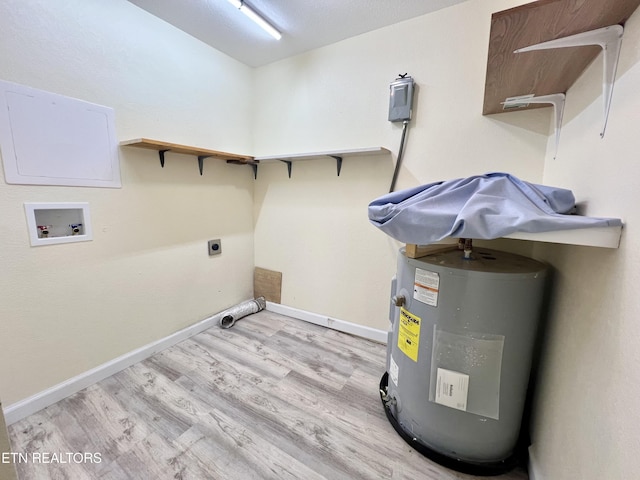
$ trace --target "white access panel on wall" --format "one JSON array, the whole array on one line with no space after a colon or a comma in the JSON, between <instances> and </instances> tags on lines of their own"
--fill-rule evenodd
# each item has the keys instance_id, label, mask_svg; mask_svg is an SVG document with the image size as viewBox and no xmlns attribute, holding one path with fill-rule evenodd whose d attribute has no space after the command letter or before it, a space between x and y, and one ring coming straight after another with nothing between
<instances>
[{"instance_id":1,"label":"white access panel on wall","mask_svg":"<svg viewBox=\"0 0 640 480\"><path fill-rule=\"evenodd\" d=\"M114 112L111 108L9 82L0 80L0 152L3 162L6 182L12 184L60 185L120 188L121 184L117 140L115 134Z\"/></svg>"}]
</instances>

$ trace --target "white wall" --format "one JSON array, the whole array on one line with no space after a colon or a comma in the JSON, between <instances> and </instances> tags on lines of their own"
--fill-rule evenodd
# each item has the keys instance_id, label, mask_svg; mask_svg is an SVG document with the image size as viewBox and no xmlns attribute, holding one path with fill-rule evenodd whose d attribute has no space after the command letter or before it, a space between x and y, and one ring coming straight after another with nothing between
<instances>
[{"instance_id":1,"label":"white wall","mask_svg":"<svg viewBox=\"0 0 640 480\"><path fill-rule=\"evenodd\" d=\"M107 189L9 185L0 180L0 385L0 396L6 406L193 323L252 296L251 285L253 262L253 182L250 170L205 159L204 176L199 177L196 158L168 153L166 167L161 170L156 152L125 148L120 151L123 189ZM0 78L115 108L118 140L145 137L239 153L250 151L251 70L123 0L6 0L0 3ZM92 242L30 248L23 203L30 202L89 201L95 234ZM223 238L223 255L211 258L207 256L206 241L212 238Z\"/></svg>"},{"instance_id":2,"label":"white wall","mask_svg":"<svg viewBox=\"0 0 640 480\"><path fill-rule=\"evenodd\" d=\"M639 19L637 14L628 22L607 136L600 141L600 64L597 60L569 92L558 159L552 161L553 139L549 137L550 109L485 117L481 116L490 14L525 2L513 0L474 0L252 71L123 1L8 1L0 2L0 78L115 107L119 139L145 136L241 153L274 154L382 145L397 151L401 127L386 121L388 85L399 73L409 72L418 84L417 101L398 188L494 170L507 171L528 180L572 188L590 215L620 216L627 222L619 250L538 244L533 253L556 267L556 285L544 350L533 424L534 451L542 479L624 479L637 477L640 421L636 399L640 393L637 319L639 315L635 194L640 106ZM285 165L261 166L254 191L250 170L205 160L205 176L198 176L194 158L171 155L162 171L154 153L122 148L122 190L0 185L0 394L7 405L183 327L250 296L255 227L255 265L283 271L283 304L386 330L388 294L398 244L368 224L366 204L387 191L393 167L391 158L346 159L339 178L332 160L294 164L293 179L287 179ZM23 205L24 201L90 201L96 238L91 243L29 248ZM204 255L205 239L223 237L224 255L211 259ZM527 243L509 242L505 248L531 248Z\"/></svg>"},{"instance_id":3,"label":"white wall","mask_svg":"<svg viewBox=\"0 0 640 480\"><path fill-rule=\"evenodd\" d=\"M524 2L473 0L260 68L256 72L255 154L260 155L331 150L382 145L397 153L402 125L387 122L388 86L399 74L407 72L417 81L417 96L397 190L433 181L504 170L530 181L541 181L550 117L549 109L488 117L481 116L491 13ZM345 159L341 176L336 177L334 160L293 164L293 179L287 179L285 164L261 166L255 192L255 265L283 272L282 304L386 330L390 279L394 275L397 243L368 224L367 203L388 191L393 171L394 158Z\"/></svg>"},{"instance_id":4,"label":"white wall","mask_svg":"<svg viewBox=\"0 0 640 480\"><path fill-rule=\"evenodd\" d=\"M640 326L640 303L638 292L640 277L640 214L638 207L640 96L640 12L636 12L626 24L620 60L606 135L600 140L599 133L603 122L601 89L602 54L567 93L565 118L557 159L552 161L553 146L549 146L543 183L571 188L588 215L619 217L625 222L620 248L616 250L538 244L534 254L552 264L556 271L552 308L546 333L533 420L533 450L542 479L563 480L638 479L640 468L640 410L637 405L640 394Z\"/></svg>"}]
</instances>

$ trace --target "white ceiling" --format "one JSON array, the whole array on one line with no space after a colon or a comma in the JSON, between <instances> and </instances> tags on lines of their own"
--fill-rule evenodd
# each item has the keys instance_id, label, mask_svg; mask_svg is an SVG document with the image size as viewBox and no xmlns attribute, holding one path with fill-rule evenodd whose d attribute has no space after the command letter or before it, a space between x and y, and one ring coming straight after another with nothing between
<instances>
[{"instance_id":1,"label":"white ceiling","mask_svg":"<svg viewBox=\"0 0 640 480\"><path fill-rule=\"evenodd\" d=\"M283 34L281 40L275 40L234 7L228 0L129 0L130 2L247 65L260 66L316 48L459 3L466 0L247 0L247 4L262 14Z\"/></svg>"}]
</instances>

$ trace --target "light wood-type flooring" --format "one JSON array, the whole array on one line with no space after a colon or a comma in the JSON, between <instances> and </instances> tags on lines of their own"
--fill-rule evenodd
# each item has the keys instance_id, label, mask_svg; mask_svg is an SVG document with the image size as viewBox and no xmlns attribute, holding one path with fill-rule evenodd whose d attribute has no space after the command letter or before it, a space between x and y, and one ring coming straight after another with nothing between
<instances>
[{"instance_id":1,"label":"light wood-type flooring","mask_svg":"<svg viewBox=\"0 0 640 480\"><path fill-rule=\"evenodd\" d=\"M334 480L369 479L441 480L477 478L442 468L410 448L388 423L379 398L378 385L385 366L386 346L266 311L240 319L232 329L211 328L55 404L9 427L14 452L30 455L34 452L57 454L69 463L17 463L21 480L50 479L131 479ZM100 453L101 463L75 463L66 453ZM521 469L495 479L524 480L528 477Z\"/></svg>"}]
</instances>

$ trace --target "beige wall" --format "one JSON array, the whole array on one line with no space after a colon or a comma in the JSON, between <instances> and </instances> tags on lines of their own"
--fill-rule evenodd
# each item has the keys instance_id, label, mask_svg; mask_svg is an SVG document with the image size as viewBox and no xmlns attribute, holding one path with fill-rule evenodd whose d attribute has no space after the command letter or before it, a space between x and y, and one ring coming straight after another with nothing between
<instances>
[{"instance_id":1,"label":"beige wall","mask_svg":"<svg viewBox=\"0 0 640 480\"><path fill-rule=\"evenodd\" d=\"M549 109L485 117L481 115L490 14L525 2L501 0L472 0L442 11L370 33L255 70L247 69L122 0L61 2L13 0L0 3L0 78L115 107L118 138L150 137L258 155L381 146L397 151L401 128L386 121L388 84L400 73L409 72L419 86L399 189L435 180L500 170L531 180L572 188L589 215L618 216L627 222L619 250L538 244L533 252L556 268L556 282L543 352L533 424L534 452L541 479L624 479L637 477L640 421L636 400L640 393L637 321L639 317L636 218L640 110L639 15L628 21L607 135L601 141L600 59L593 64L569 92L558 158L554 161ZM333 160L297 163L289 180L284 165L262 166L254 189L249 170L206 161L204 177L199 177L192 157L170 158L162 171L153 152L121 150L122 190L0 185L0 306L0 393L7 405L185 326L249 296L255 243L255 265L283 271L283 304L386 330L389 281L394 272L396 243L367 223L366 204L387 191L393 166L390 158L347 159L338 178ZM29 248L22 203L26 201L90 201L96 238L91 243ZM223 237L224 255L214 260L204 256L205 239ZM533 248L525 242L508 242L506 248Z\"/></svg>"},{"instance_id":2,"label":"beige wall","mask_svg":"<svg viewBox=\"0 0 640 480\"><path fill-rule=\"evenodd\" d=\"M491 13L523 2L474 0L369 33L257 69L256 75L255 152L259 155L330 150L384 145L394 152L393 158L344 159L342 175L337 178L335 161L301 162L293 165L293 178L288 180L284 164L261 166L255 192L255 265L283 272L282 304L386 330L390 281L395 271L396 253L399 244L371 226L367 218L367 203L388 191L401 135L401 125L387 122L388 86L400 73L408 72L417 82L417 94L398 189L438 180L504 170L531 181L541 181L550 118L548 111L514 112L506 116L485 117L481 116Z\"/></svg>"},{"instance_id":3,"label":"beige wall","mask_svg":"<svg viewBox=\"0 0 640 480\"><path fill-rule=\"evenodd\" d=\"M210 159L205 161L204 176L199 176L195 157L167 155L166 167L161 170L156 152L124 148L120 152L123 188L111 189L8 185L0 178L0 394L6 406L178 330L252 296L251 283L253 264L253 181L250 169L231 166ZM250 151L251 70L123 0L32 1L0 1L0 78L115 108L118 140L147 137L241 153ZM34 202L88 201L91 207L94 241L30 248L23 203ZM223 255L213 258L207 256L206 241L212 238L223 238Z\"/></svg>"},{"instance_id":4,"label":"beige wall","mask_svg":"<svg viewBox=\"0 0 640 480\"><path fill-rule=\"evenodd\" d=\"M640 466L640 411L636 406L640 391L637 322L640 312L637 290L640 260L633 219L637 217L637 191L640 112L638 49L640 42L640 17L636 13L627 25L607 134L603 140L598 137L602 121L601 56L568 93L559 153L554 161L554 138L549 133L550 109L484 117L480 116L490 13L526 2L478 2L472 1L258 69L256 73L257 112L254 125L256 154L269 154L381 145L397 151L400 129L386 121L386 86L399 73L409 72L418 84L418 97L399 188L492 170L504 170L530 180L573 189L585 215L621 217L626 223L620 250L538 244L533 247L534 255L551 263L557 274L544 343L533 420L533 450L537 480L635 479ZM387 327L388 279L394 274L396 243L371 227L364 218L367 202L386 191L392 172L391 160L374 158L345 161L341 178L335 177L333 161L294 164L293 179L287 179L284 165L262 166L255 197L256 265L283 271L283 304L383 329ZM504 241L499 248L520 249L524 254L531 244ZM412 46L405 50L402 39Z\"/></svg>"},{"instance_id":5,"label":"beige wall","mask_svg":"<svg viewBox=\"0 0 640 480\"><path fill-rule=\"evenodd\" d=\"M638 154L640 150L640 50L640 12L636 12L626 24L617 77L606 135L600 140L599 133L603 122L601 89L602 71L602 55L597 59L568 92L564 125L562 129L558 157L553 161L551 143L548 150L544 176L544 183L572 188L587 215L619 217L626 221L619 250L539 244L535 249L536 256L550 262L558 272L543 353L533 426L533 451L543 479L564 480L624 480L638 477L640 469L640 410L637 405L640 394L640 335L639 331L640 305L638 286L640 279L640 254L638 197L640 173Z\"/></svg>"}]
</instances>

